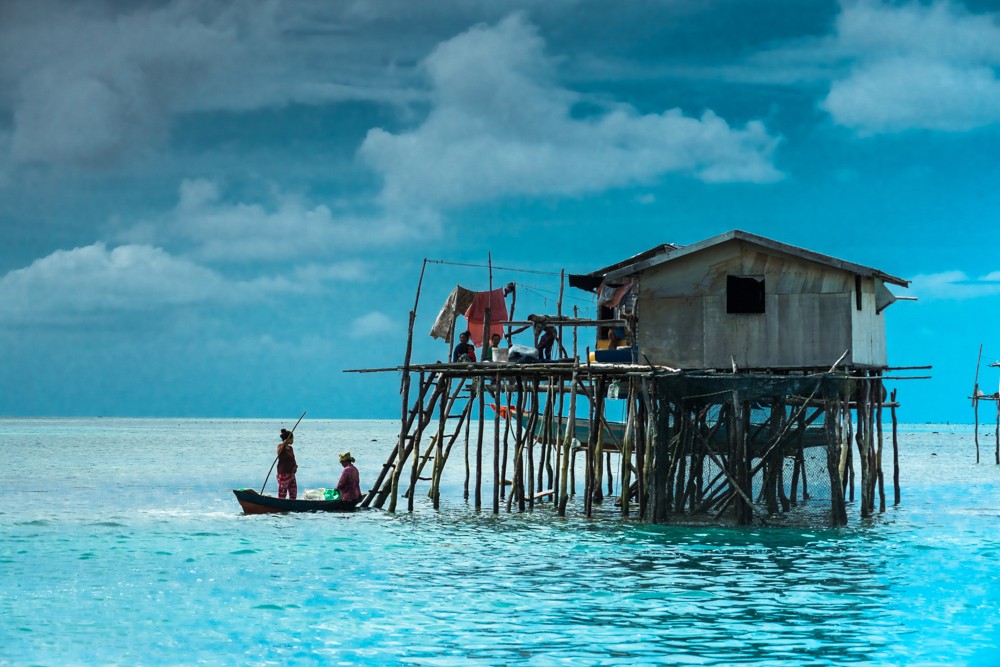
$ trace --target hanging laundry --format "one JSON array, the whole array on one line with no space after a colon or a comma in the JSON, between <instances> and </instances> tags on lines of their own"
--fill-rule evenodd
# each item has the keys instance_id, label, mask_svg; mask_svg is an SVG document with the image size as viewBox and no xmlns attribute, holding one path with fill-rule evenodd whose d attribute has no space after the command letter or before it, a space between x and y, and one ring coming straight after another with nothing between
<instances>
[{"instance_id":1,"label":"hanging laundry","mask_svg":"<svg viewBox=\"0 0 1000 667\"><path fill-rule=\"evenodd\" d=\"M474 299L477 293L457 285L446 300L430 332L431 337L443 340L452 340L455 321L458 315L466 312Z\"/></svg>"},{"instance_id":2,"label":"hanging laundry","mask_svg":"<svg viewBox=\"0 0 1000 667\"><path fill-rule=\"evenodd\" d=\"M616 308L621 304L622 300L633 288L633 283L629 283L624 285L619 286L604 284L598 289L598 305L605 306L611 308Z\"/></svg>"},{"instance_id":3,"label":"hanging laundry","mask_svg":"<svg viewBox=\"0 0 1000 667\"><path fill-rule=\"evenodd\" d=\"M465 315L468 321L468 326L473 344L477 347L482 347L484 337L483 332L484 322L487 305L491 308L491 318L490 335L497 333L503 336L504 328L500 323L507 320L508 316L504 296L504 288L498 288L490 292L477 292Z\"/></svg>"},{"instance_id":4,"label":"hanging laundry","mask_svg":"<svg viewBox=\"0 0 1000 667\"><path fill-rule=\"evenodd\" d=\"M597 292L603 281L602 276L595 276L588 274L568 274L568 286L591 292Z\"/></svg>"}]
</instances>

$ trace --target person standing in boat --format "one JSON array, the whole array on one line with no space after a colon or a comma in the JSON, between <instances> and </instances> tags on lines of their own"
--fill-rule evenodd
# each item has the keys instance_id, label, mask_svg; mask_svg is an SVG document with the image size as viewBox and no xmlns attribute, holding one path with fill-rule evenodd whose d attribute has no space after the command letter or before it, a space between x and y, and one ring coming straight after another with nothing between
<instances>
[{"instance_id":1,"label":"person standing in boat","mask_svg":"<svg viewBox=\"0 0 1000 667\"><path fill-rule=\"evenodd\" d=\"M281 442L277 447L278 462L277 467L278 497L283 500L287 495L291 500L297 499L297 489L296 476L297 466L292 445L294 438L294 434L286 429L280 429Z\"/></svg>"},{"instance_id":2,"label":"person standing in boat","mask_svg":"<svg viewBox=\"0 0 1000 667\"><path fill-rule=\"evenodd\" d=\"M360 483L359 470L352 464L356 461L349 451L339 455L339 460L343 467L342 473L338 482L336 488L340 493L341 500L348 502L355 502L361 499L362 495L360 487Z\"/></svg>"}]
</instances>

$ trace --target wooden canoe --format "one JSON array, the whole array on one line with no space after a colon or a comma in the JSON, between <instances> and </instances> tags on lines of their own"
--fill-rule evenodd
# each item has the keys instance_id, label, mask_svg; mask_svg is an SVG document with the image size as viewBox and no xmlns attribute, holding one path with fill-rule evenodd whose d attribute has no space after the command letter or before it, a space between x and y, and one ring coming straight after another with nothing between
<instances>
[{"instance_id":1,"label":"wooden canoe","mask_svg":"<svg viewBox=\"0 0 1000 667\"><path fill-rule=\"evenodd\" d=\"M324 500L281 499L271 496L262 495L251 489L234 489L233 492L242 508L245 514L255 514L297 512L353 512L360 501Z\"/></svg>"}]
</instances>

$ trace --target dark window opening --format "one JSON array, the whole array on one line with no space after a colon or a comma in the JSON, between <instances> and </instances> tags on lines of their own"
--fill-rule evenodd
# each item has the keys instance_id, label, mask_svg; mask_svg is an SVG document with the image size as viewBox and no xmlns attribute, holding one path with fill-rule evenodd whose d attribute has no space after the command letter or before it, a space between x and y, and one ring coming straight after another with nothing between
<instances>
[{"instance_id":1,"label":"dark window opening","mask_svg":"<svg viewBox=\"0 0 1000 667\"><path fill-rule=\"evenodd\" d=\"M855 275L855 285L856 307L857 311L861 311L863 302L862 299L862 277Z\"/></svg>"},{"instance_id":2,"label":"dark window opening","mask_svg":"<svg viewBox=\"0 0 1000 667\"><path fill-rule=\"evenodd\" d=\"M765 312L765 282L763 277L749 277L727 276L727 313L734 314L752 314Z\"/></svg>"}]
</instances>

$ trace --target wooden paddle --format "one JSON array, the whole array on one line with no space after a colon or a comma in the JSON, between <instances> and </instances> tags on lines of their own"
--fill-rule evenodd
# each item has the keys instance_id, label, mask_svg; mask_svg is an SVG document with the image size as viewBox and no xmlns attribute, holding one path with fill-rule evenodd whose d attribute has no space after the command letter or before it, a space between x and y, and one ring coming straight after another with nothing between
<instances>
[{"instance_id":1,"label":"wooden paddle","mask_svg":"<svg viewBox=\"0 0 1000 667\"><path fill-rule=\"evenodd\" d=\"M280 451L279 451L266 477L260 493L262 496L266 485L266 484L280 456ZM307 411L304 411L296 423L291 430L291 433L294 434L294 430L304 417Z\"/></svg>"}]
</instances>

